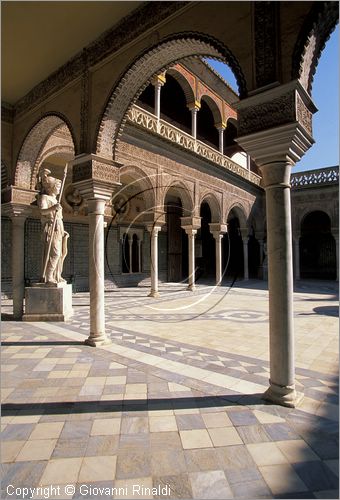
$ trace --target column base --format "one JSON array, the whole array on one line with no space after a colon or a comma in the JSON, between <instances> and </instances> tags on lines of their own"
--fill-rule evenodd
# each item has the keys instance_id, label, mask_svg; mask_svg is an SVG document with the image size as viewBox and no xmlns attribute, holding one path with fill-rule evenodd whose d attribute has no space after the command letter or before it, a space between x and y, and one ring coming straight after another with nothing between
<instances>
[{"instance_id":1,"label":"column base","mask_svg":"<svg viewBox=\"0 0 340 500\"><path fill-rule=\"evenodd\" d=\"M92 347L96 347L106 345L108 345L112 343L111 339L110 339L104 335L93 337L90 335L84 342L84 344Z\"/></svg>"},{"instance_id":2,"label":"column base","mask_svg":"<svg viewBox=\"0 0 340 500\"><path fill-rule=\"evenodd\" d=\"M263 399L274 403L283 406L294 408L300 403L303 398L303 394L295 391L295 385L291 386L281 386L271 383L269 387L262 397Z\"/></svg>"},{"instance_id":3,"label":"column base","mask_svg":"<svg viewBox=\"0 0 340 500\"><path fill-rule=\"evenodd\" d=\"M190 291L195 291L196 289L196 288L195 284L190 284L189 286L188 284L187 290Z\"/></svg>"},{"instance_id":4,"label":"column base","mask_svg":"<svg viewBox=\"0 0 340 500\"><path fill-rule=\"evenodd\" d=\"M159 292L157 291L151 291L148 295L148 297L159 298L160 296Z\"/></svg>"}]
</instances>

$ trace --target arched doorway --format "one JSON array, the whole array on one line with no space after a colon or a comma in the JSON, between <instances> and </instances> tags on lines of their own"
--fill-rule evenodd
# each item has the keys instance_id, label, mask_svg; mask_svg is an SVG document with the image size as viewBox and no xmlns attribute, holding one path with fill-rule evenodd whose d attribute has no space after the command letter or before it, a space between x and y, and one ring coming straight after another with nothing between
<instances>
[{"instance_id":1,"label":"arched doorway","mask_svg":"<svg viewBox=\"0 0 340 500\"><path fill-rule=\"evenodd\" d=\"M187 238L185 232L181 227L181 218L183 214L182 202L174 189L170 188L165 198L166 225L167 229L167 281L172 282L180 282L188 278L188 247Z\"/></svg>"},{"instance_id":2,"label":"arched doorway","mask_svg":"<svg viewBox=\"0 0 340 500\"><path fill-rule=\"evenodd\" d=\"M314 211L305 216L301 224L300 253L300 272L301 278L310 279L336 279L336 251L335 240L331 233L331 224L329 216L324 211Z\"/></svg>"},{"instance_id":3,"label":"arched doorway","mask_svg":"<svg viewBox=\"0 0 340 500\"><path fill-rule=\"evenodd\" d=\"M213 279L216 273L215 254L215 241L208 225L212 222L212 216L210 207L207 202L203 202L200 207L201 227L197 230L196 245L196 262L197 268L196 281L202 278L205 279Z\"/></svg>"},{"instance_id":4,"label":"arched doorway","mask_svg":"<svg viewBox=\"0 0 340 500\"><path fill-rule=\"evenodd\" d=\"M228 228L228 233L224 237L222 241L223 247L222 246L223 256L223 264L224 276L228 279L233 279L233 280L242 278L244 275L243 243L242 238L239 219L233 210L232 210L229 215L227 222Z\"/></svg>"}]
</instances>

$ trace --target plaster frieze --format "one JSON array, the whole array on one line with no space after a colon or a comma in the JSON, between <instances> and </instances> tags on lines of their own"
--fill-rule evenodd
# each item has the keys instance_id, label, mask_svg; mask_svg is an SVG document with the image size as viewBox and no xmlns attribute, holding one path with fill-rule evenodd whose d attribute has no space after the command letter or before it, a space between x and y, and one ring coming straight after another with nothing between
<instances>
[{"instance_id":1,"label":"plaster frieze","mask_svg":"<svg viewBox=\"0 0 340 500\"><path fill-rule=\"evenodd\" d=\"M91 199L99 199L110 200L117 187L121 185L119 181L119 170L121 164L112 160L106 159L93 154L84 154L78 156L71 162L73 175L73 186L78 189L80 195L84 197L87 201Z\"/></svg>"},{"instance_id":2,"label":"plaster frieze","mask_svg":"<svg viewBox=\"0 0 340 500\"><path fill-rule=\"evenodd\" d=\"M2 190L1 195L2 204L9 203L13 204L17 204L25 206L29 206L36 200L36 196L38 191L29 189L19 188L15 186L9 186Z\"/></svg>"},{"instance_id":3,"label":"plaster frieze","mask_svg":"<svg viewBox=\"0 0 340 500\"><path fill-rule=\"evenodd\" d=\"M317 110L309 95L302 86L299 81L296 80L283 85L275 85L264 91L256 93L236 104L235 107L238 112L238 136L242 136L279 126L297 122L306 132L312 138L312 116Z\"/></svg>"}]
</instances>

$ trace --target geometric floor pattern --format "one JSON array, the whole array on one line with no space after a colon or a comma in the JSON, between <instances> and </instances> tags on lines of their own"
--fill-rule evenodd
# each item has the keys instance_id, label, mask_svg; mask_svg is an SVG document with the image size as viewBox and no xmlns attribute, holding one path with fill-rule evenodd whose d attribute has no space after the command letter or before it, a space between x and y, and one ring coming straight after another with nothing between
<instances>
[{"instance_id":1,"label":"geometric floor pattern","mask_svg":"<svg viewBox=\"0 0 340 500\"><path fill-rule=\"evenodd\" d=\"M269 370L268 355L264 348L267 324L265 318L267 307L266 290L241 288L235 290L231 304L224 301L212 312L204 313L196 306L200 318L174 323L165 321L168 312L146 310L145 304L165 305L180 309L188 305L187 295L179 293L163 302L145 298L146 290L122 291L123 301L108 295L106 303L107 331L113 345L95 349L83 344L89 331L86 293L74 298L74 315L69 323L28 323L9 321L3 323L2 348L2 498L126 498L338 498L338 427L337 318L328 312L336 305L336 290L325 284L320 293L311 293L308 284L302 284L302 292L295 296L297 388L305 397L295 410L264 402L260 397L268 384ZM259 315L247 320L241 316L249 310ZM226 311L239 311L240 318L224 315ZM2 311L10 313L10 304L5 304Z\"/></svg>"}]
</instances>

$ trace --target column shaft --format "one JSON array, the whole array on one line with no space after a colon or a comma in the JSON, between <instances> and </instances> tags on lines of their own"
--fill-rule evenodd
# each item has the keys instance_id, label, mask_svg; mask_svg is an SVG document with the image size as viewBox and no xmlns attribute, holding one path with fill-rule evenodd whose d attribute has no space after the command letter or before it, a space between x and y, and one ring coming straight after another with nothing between
<instances>
[{"instance_id":1,"label":"column shaft","mask_svg":"<svg viewBox=\"0 0 340 500\"><path fill-rule=\"evenodd\" d=\"M270 332L270 386L265 395L270 400L288 406L294 406L296 398L294 375L294 339L293 316L293 280L292 257L291 213L290 198L290 187L288 183L283 183L266 186L267 238L268 266L269 298Z\"/></svg>"},{"instance_id":2,"label":"column shaft","mask_svg":"<svg viewBox=\"0 0 340 500\"><path fill-rule=\"evenodd\" d=\"M223 234L218 234L214 235L215 241L215 249L216 259L215 257L216 265L216 285L221 285L222 279L222 252L221 250Z\"/></svg>"},{"instance_id":3,"label":"column shaft","mask_svg":"<svg viewBox=\"0 0 340 500\"><path fill-rule=\"evenodd\" d=\"M295 260L294 258L295 264L295 279L300 280L300 254L299 237L296 237L294 240L294 248Z\"/></svg>"},{"instance_id":4,"label":"column shaft","mask_svg":"<svg viewBox=\"0 0 340 500\"><path fill-rule=\"evenodd\" d=\"M197 232L197 230L191 230L187 233L188 235L188 240L189 238L188 245L189 270L188 285L188 290L192 291L195 290L195 236Z\"/></svg>"},{"instance_id":5,"label":"column shaft","mask_svg":"<svg viewBox=\"0 0 340 500\"><path fill-rule=\"evenodd\" d=\"M192 127L192 135L195 140L196 140L197 136L197 114L198 110L197 108L193 108L191 109Z\"/></svg>"},{"instance_id":6,"label":"column shaft","mask_svg":"<svg viewBox=\"0 0 340 500\"><path fill-rule=\"evenodd\" d=\"M158 233L161 227L153 226L150 232L151 254L151 290L149 296L154 297L159 297L158 288Z\"/></svg>"},{"instance_id":7,"label":"column shaft","mask_svg":"<svg viewBox=\"0 0 340 500\"><path fill-rule=\"evenodd\" d=\"M155 93L154 107L155 109L154 114L156 115L158 122L160 119L160 105L161 101L160 100L161 94L161 90L162 84L159 82L158 82L154 85Z\"/></svg>"},{"instance_id":8,"label":"column shaft","mask_svg":"<svg viewBox=\"0 0 340 500\"><path fill-rule=\"evenodd\" d=\"M21 319L23 312L23 308L25 288L24 269L24 253L25 231L25 222L26 218L22 216L14 216L12 219L12 276L13 310L14 319Z\"/></svg>"},{"instance_id":9,"label":"column shaft","mask_svg":"<svg viewBox=\"0 0 340 500\"><path fill-rule=\"evenodd\" d=\"M138 271L139 273L142 272L141 257L141 240L139 240L137 241L138 245Z\"/></svg>"},{"instance_id":10,"label":"column shaft","mask_svg":"<svg viewBox=\"0 0 340 500\"><path fill-rule=\"evenodd\" d=\"M132 237L129 236L128 240L129 250L129 272L131 275L132 271L132 249L133 241Z\"/></svg>"},{"instance_id":11,"label":"column shaft","mask_svg":"<svg viewBox=\"0 0 340 500\"><path fill-rule=\"evenodd\" d=\"M89 273L90 295L90 337L85 341L88 345L95 346L110 343L110 340L106 337L105 328L104 288L104 216L105 200L99 199L88 200L89 214Z\"/></svg>"},{"instance_id":12,"label":"column shaft","mask_svg":"<svg viewBox=\"0 0 340 500\"><path fill-rule=\"evenodd\" d=\"M219 151L222 155L224 151L224 128L219 128Z\"/></svg>"}]
</instances>

